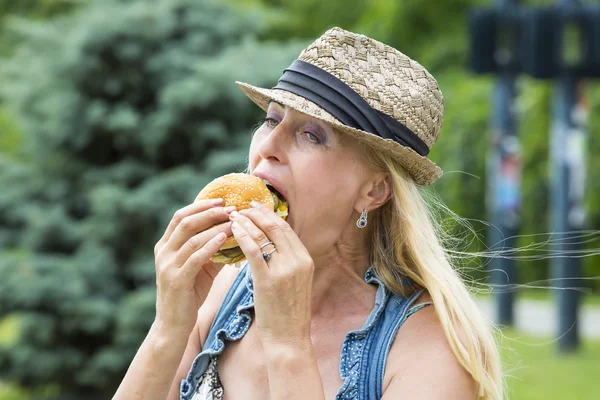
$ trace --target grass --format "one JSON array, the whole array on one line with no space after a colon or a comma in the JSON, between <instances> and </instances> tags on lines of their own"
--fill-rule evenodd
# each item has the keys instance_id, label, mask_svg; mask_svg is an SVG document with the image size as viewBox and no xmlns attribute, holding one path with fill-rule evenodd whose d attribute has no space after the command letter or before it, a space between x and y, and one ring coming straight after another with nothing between
<instances>
[{"instance_id":1,"label":"grass","mask_svg":"<svg viewBox=\"0 0 600 400\"><path fill-rule=\"evenodd\" d=\"M587 341L582 344L580 351L569 354L558 354L556 341L550 340L542 340L524 335L511 330L503 330L505 336L502 342L502 354L505 367L508 391L506 398L517 400L541 400L556 399L595 400L600 398L600 386L598 382L600 378L600 341Z\"/></svg>"}]
</instances>

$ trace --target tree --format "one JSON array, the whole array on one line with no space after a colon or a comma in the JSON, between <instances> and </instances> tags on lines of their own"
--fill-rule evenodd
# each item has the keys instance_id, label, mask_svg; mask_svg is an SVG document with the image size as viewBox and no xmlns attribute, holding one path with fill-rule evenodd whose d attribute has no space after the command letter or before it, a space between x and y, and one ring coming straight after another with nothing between
<instances>
[{"instance_id":1,"label":"tree","mask_svg":"<svg viewBox=\"0 0 600 400\"><path fill-rule=\"evenodd\" d=\"M18 39L18 35L13 29L19 27L18 18L26 17L40 19L48 18L62 13L66 13L73 9L78 0L23 0L16 2L12 0L0 0L0 57L10 57L11 53L17 45ZM0 153L12 158L14 152L16 151L21 139L21 132L12 115L5 110L0 99Z\"/></svg>"},{"instance_id":2,"label":"tree","mask_svg":"<svg viewBox=\"0 0 600 400\"><path fill-rule=\"evenodd\" d=\"M239 13L213 0L145 1L96 1L72 14L45 22L29 23L20 29L27 39L0 72L1 93L17 116L25 133L21 153L29 162L0 159L0 316L17 315L20 331L17 346L0 348L0 374L29 388L52 383L59 385L61 399L110 398L154 318L155 296L153 248L175 210L192 201L199 190L215 176L244 168L251 129L260 117L259 109L233 85L236 79L270 87L306 43L260 43L252 38L261 32L259 16Z\"/></svg>"}]
</instances>

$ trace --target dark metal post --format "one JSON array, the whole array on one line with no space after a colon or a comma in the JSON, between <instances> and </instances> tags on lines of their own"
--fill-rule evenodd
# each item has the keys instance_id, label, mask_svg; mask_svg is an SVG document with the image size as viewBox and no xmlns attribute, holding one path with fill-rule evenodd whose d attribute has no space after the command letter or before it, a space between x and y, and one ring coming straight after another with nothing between
<instances>
[{"instance_id":1,"label":"dark metal post","mask_svg":"<svg viewBox=\"0 0 600 400\"><path fill-rule=\"evenodd\" d=\"M585 101L583 84L573 73L563 72L556 85L555 92L553 125L551 135L550 157L551 195L551 229L559 243L555 249L561 253L561 257L556 257L551 260L552 284L562 289L556 291L558 310L558 337L559 351L565 352L577 349L579 342L578 310L579 294L574 290L567 289L577 285L581 267L579 258L563 256L562 253L576 250L578 246L568 241L567 232L583 229L586 211L583 207L583 200L585 184L585 167L584 156L588 107ZM558 0L557 5L562 8L578 6L579 2L575 0ZM567 43L563 31L562 44L564 57L567 46L578 46L579 44Z\"/></svg>"},{"instance_id":2,"label":"dark metal post","mask_svg":"<svg viewBox=\"0 0 600 400\"><path fill-rule=\"evenodd\" d=\"M488 162L488 208L492 225L488 232L488 245L494 250L514 247L514 239L519 223L520 189L520 168L519 145L516 134L516 119L514 106L516 73L504 71L499 73L494 95L494 115L492 123L493 130L492 145ZM496 293L496 314L498 323L507 326L513 325L515 292L504 285L516 283L516 268L514 260L495 258L490 261L492 280ZM516 32L506 31L511 28L499 26L499 34L505 36L495 56L498 63L509 63L516 54ZM499 9L509 10L517 4L517 0L495 0Z\"/></svg>"}]
</instances>

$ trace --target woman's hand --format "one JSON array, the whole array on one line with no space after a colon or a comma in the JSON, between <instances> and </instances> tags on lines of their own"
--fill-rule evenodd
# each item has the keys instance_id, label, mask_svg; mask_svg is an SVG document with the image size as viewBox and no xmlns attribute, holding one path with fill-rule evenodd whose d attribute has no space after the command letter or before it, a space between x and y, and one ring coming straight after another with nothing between
<instances>
[{"instance_id":1,"label":"woman's hand","mask_svg":"<svg viewBox=\"0 0 600 400\"><path fill-rule=\"evenodd\" d=\"M265 206L252 202L253 208L232 213L230 217L233 222L232 229L234 235L247 258L251 268L254 288L254 304L256 324L262 343L270 345L303 345L310 344L311 306L312 283L314 268L314 263L308 252L296 234L286 222ZM268 261L263 260L263 251L270 252L273 248L272 244L260 249L261 245L273 241L276 250Z\"/></svg>"},{"instance_id":2,"label":"woman's hand","mask_svg":"<svg viewBox=\"0 0 600 400\"><path fill-rule=\"evenodd\" d=\"M190 334L195 325L199 308L206 298L214 279L224 265L211 262L210 258L217 252L231 233L231 222L229 222L229 214L236 207L219 207L223 202L222 198L215 200L204 200L193 203L177 211L174 215L163 236L155 246L156 273L157 287L156 321L162 329L174 332Z\"/></svg>"}]
</instances>

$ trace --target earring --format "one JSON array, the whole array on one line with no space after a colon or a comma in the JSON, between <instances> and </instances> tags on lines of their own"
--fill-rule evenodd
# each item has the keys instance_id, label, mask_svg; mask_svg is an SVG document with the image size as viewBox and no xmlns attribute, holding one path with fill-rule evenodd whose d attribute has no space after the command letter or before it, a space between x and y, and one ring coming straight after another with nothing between
<instances>
[{"instance_id":1,"label":"earring","mask_svg":"<svg viewBox=\"0 0 600 400\"><path fill-rule=\"evenodd\" d=\"M358 219L356 224L358 228L365 228L367 225L367 213L366 209L363 209L363 211L361 214L360 218Z\"/></svg>"}]
</instances>

